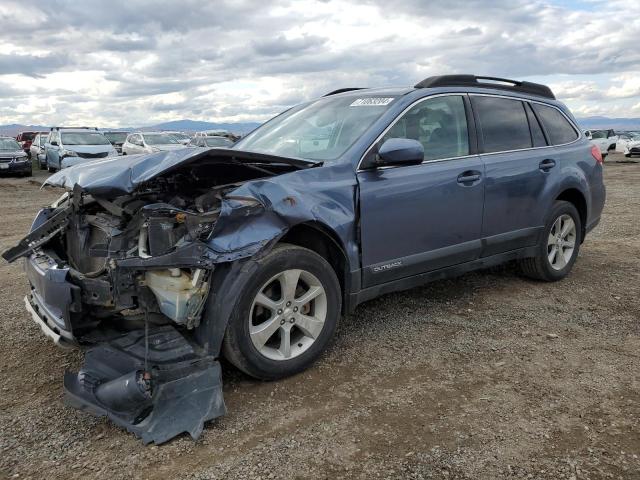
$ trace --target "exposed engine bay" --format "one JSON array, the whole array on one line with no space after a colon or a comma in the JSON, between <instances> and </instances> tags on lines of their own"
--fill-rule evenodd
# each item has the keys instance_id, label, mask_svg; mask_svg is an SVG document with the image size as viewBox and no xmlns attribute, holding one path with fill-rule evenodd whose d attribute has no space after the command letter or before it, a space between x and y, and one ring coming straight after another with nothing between
<instances>
[{"instance_id":1,"label":"exposed engine bay","mask_svg":"<svg viewBox=\"0 0 640 480\"><path fill-rule=\"evenodd\" d=\"M195 438L202 432L203 422L224 414L219 363L214 355L194 339L192 332L201 322L211 287L212 274L219 264L250 256L264 247L269 239L259 241L245 240L246 245L236 249L215 243L216 236L238 243L234 229L247 223L247 217L258 217L272 207L256 196L234 195L233 191L249 181L265 179L301 168L300 164L272 161L260 162L200 155L196 161L182 162L132 183L136 162L149 162L154 156L141 156L121 173L127 182L96 181L96 172L87 177L93 182L88 188L78 183L81 174L91 167L107 177L111 172L106 167L100 170L95 166L64 170L50 178L68 190L57 202L39 212L28 235L17 245L2 254L10 262L22 257L32 290L26 301L27 308L45 333L61 345L78 345L88 348L83 368L77 373L66 373L64 382L67 403L97 415L105 415L148 442L161 443L185 431ZM271 220L261 234L273 237L283 230L283 224Z\"/></svg>"}]
</instances>

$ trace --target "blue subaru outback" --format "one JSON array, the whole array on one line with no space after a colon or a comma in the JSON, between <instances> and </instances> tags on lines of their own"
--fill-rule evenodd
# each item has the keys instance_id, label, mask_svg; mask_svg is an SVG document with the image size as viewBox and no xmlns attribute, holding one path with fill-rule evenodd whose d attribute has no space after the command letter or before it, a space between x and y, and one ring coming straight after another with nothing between
<instances>
[{"instance_id":1,"label":"blue subaru outback","mask_svg":"<svg viewBox=\"0 0 640 480\"><path fill-rule=\"evenodd\" d=\"M242 371L261 379L277 379L306 369L326 348L343 313L376 296L514 260L526 276L543 281L559 281L571 271L587 233L599 222L605 199L601 153L581 133L569 111L545 85L469 75L433 76L410 88L342 89L281 113L230 148L188 149L100 160L59 171L46 182L67 190L55 204L39 212L28 236L2 255L10 262L24 256L30 291L24 302L33 319L57 344L88 347L83 369L65 375L66 400L72 405L109 418L148 441L160 443L185 430L196 438L204 422L224 413L218 358L224 356Z\"/></svg>"}]
</instances>

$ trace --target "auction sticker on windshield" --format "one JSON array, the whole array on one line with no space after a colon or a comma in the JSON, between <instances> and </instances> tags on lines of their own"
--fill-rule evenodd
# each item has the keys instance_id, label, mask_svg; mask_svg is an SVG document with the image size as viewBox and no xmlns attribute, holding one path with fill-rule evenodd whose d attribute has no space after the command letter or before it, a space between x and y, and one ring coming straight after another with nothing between
<instances>
[{"instance_id":1,"label":"auction sticker on windshield","mask_svg":"<svg viewBox=\"0 0 640 480\"><path fill-rule=\"evenodd\" d=\"M368 98L359 98L350 104L350 106L385 106L391 103L395 98L383 97L370 97Z\"/></svg>"}]
</instances>

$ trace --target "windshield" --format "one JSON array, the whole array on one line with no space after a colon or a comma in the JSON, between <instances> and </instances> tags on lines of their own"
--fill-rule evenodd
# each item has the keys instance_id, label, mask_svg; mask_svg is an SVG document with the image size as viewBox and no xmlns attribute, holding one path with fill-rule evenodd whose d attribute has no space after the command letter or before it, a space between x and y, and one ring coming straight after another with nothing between
<instances>
[{"instance_id":1,"label":"windshield","mask_svg":"<svg viewBox=\"0 0 640 480\"><path fill-rule=\"evenodd\" d=\"M39 138L39 146L42 147L46 144L48 139L48 135L41 135Z\"/></svg>"},{"instance_id":2,"label":"windshield","mask_svg":"<svg viewBox=\"0 0 640 480\"><path fill-rule=\"evenodd\" d=\"M605 130L595 130L591 132L592 139L600 139L607 138L608 132Z\"/></svg>"},{"instance_id":3,"label":"windshield","mask_svg":"<svg viewBox=\"0 0 640 480\"><path fill-rule=\"evenodd\" d=\"M206 137L204 140L205 144L210 147L219 147L219 146L223 147L232 146L233 142L226 138L222 137Z\"/></svg>"},{"instance_id":4,"label":"windshield","mask_svg":"<svg viewBox=\"0 0 640 480\"><path fill-rule=\"evenodd\" d=\"M16 151L21 150L22 147L20 145L16 140L7 138L0 138L0 150L5 151Z\"/></svg>"},{"instance_id":5,"label":"windshield","mask_svg":"<svg viewBox=\"0 0 640 480\"><path fill-rule=\"evenodd\" d=\"M343 97L324 98L302 107L295 108L275 118L256 130L235 145L239 149L289 157L294 157L317 161L333 160L339 158L389 107L397 96L347 96Z\"/></svg>"},{"instance_id":6,"label":"windshield","mask_svg":"<svg viewBox=\"0 0 640 480\"><path fill-rule=\"evenodd\" d=\"M145 134L144 137L146 144L151 145L179 144L178 140L172 135L160 134Z\"/></svg>"},{"instance_id":7,"label":"windshield","mask_svg":"<svg viewBox=\"0 0 640 480\"><path fill-rule=\"evenodd\" d=\"M20 134L21 136L21 140L24 141L32 141L37 134L38 133L32 132L24 132Z\"/></svg>"},{"instance_id":8,"label":"windshield","mask_svg":"<svg viewBox=\"0 0 640 480\"><path fill-rule=\"evenodd\" d=\"M124 143L125 140L127 136L127 133L121 132L105 132L104 135L111 143Z\"/></svg>"},{"instance_id":9,"label":"windshield","mask_svg":"<svg viewBox=\"0 0 640 480\"><path fill-rule=\"evenodd\" d=\"M110 143L102 133L96 132L62 132L61 135L63 145L107 145Z\"/></svg>"},{"instance_id":10,"label":"windshield","mask_svg":"<svg viewBox=\"0 0 640 480\"><path fill-rule=\"evenodd\" d=\"M171 135L179 140L186 140L191 138L190 136L182 133L172 133L169 135Z\"/></svg>"}]
</instances>

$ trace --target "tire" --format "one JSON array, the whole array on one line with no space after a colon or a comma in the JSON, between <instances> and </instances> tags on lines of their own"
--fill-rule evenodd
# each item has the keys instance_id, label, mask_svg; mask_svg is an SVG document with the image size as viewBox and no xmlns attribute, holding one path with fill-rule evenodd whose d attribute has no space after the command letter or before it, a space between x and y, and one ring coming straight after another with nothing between
<instances>
[{"instance_id":1,"label":"tire","mask_svg":"<svg viewBox=\"0 0 640 480\"><path fill-rule=\"evenodd\" d=\"M33 170L29 170L29 171L24 173L24 176L27 177L32 177L33 172L31 171Z\"/></svg>"},{"instance_id":2,"label":"tire","mask_svg":"<svg viewBox=\"0 0 640 480\"><path fill-rule=\"evenodd\" d=\"M247 278L242 285L229 321L223 342L223 353L227 360L247 374L262 380L272 380L286 377L301 372L310 366L328 346L337 327L341 311L341 289L335 273L326 260L311 250L288 244L280 244L262 259L257 260L259 266L256 272ZM301 272L295 283L299 290L293 296L285 294L286 286L295 284L288 279L294 279L296 270ZM306 304L296 304L296 300L300 300L313 289L318 292L318 286L323 291ZM324 319L324 323L315 320L311 323L310 319ZM264 308L260 303L272 305ZM302 311L308 309L308 316ZM290 346L287 351L287 337Z\"/></svg>"},{"instance_id":3,"label":"tire","mask_svg":"<svg viewBox=\"0 0 640 480\"><path fill-rule=\"evenodd\" d=\"M631 156L631 154L626 154L624 155L626 158L630 158Z\"/></svg>"},{"instance_id":4,"label":"tire","mask_svg":"<svg viewBox=\"0 0 640 480\"><path fill-rule=\"evenodd\" d=\"M56 172L56 168L52 166L47 163L47 168L48 172L52 173Z\"/></svg>"},{"instance_id":5,"label":"tire","mask_svg":"<svg viewBox=\"0 0 640 480\"><path fill-rule=\"evenodd\" d=\"M522 272L525 276L533 279L551 282L560 280L567 276L576 260L582 239L582 228L580 216L574 205L566 201L556 201L551 210L540 241L537 247L537 256L520 260L519 265ZM556 242L560 242L556 234L558 229L558 220L562 228L570 225L566 218L570 218L573 223L573 234L562 238L563 244L553 243L554 237ZM573 246L571 251L567 245L573 241ZM554 249L556 253L553 255Z\"/></svg>"}]
</instances>

